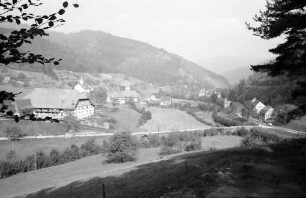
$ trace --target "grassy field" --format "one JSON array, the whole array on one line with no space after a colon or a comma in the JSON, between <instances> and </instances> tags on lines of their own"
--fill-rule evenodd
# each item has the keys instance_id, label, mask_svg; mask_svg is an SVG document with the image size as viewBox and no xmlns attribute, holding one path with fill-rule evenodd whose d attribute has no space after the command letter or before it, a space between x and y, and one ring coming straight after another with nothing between
<instances>
[{"instance_id":1,"label":"grassy field","mask_svg":"<svg viewBox=\"0 0 306 198\"><path fill-rule=\"evenodd\" d=\"M139 121L140 115L140 114L133 110L129 107L126 105L120 105L115 107L120 109L119 110L114 112L109 111L109 112L106 113L106 115L113 118L117 121L115 125L114 126L114 130L117 131L126 131L126 130L134 132L139 130L137 129Z\"/></svg>"},{"instance_id":2,"label":"grassy field","mask_svg":"<svg viewBox=\"0 0 306 198\"><path fill-rule=\"evenodd\" d=\"M29 136L35 136L40 134L45 135L60 135L65 133L66 129L67 128L63 125L65 124L47 122L37 121L33 122L33 121L26 120L22 120L17 123L13 120L0 120L0 137L4 137L5 135L5 130L8 128L15 126L19 127L22 131L25 134Z\"/></svg>"},{"instance_id":3,"label":"grassy field","mask_svg":"<svg viewBox=\"0 0 306 198\"><path fill-rule=\"evenodd\" d=\"M197 113L196 111L196 116L201 119L206 121L206 122L210 123L214 125L216 124L213 119L212 116L213 112L209 111L198 111Z\"/></svg>"},{"instance_id":4,"label":"grassy field","mask_svg":"<svg viewBox=\"0 0 306 198\"><path fill-rule=\"evenodd\" d=\"M102 184L105 184L106 193L106 197L119 198L140 198L145 197L149 198L164 197L186 197L190 198L203 197L304 197L306 192L306 160L305 139L301 139L276 145L238 148L209 152L198 152L191 154L179 155L172 158L154 163L150 163L138 166L127 172L118 170L107 177L102 176L105 169L101 167L97 173L92 175L94 177L88 180L80 180L58 188L49 188L45 184L45 189L27 196L19 196L30 198L44 198L67 197L82 198L88 197L95 198L102 197ZM42 172L27 177L29 180L35 177L44 176L49 183L55 180L56 175L46 174L47 170L41 170ZM25 188L32 185L33 189L39 189L35 184L43 179L36 180L31 184L22 185L16 184L16 192L23 192L18 187ZM14 178L9 178L13 181L2 181L4 192L0 191L4 196L10 189L5 188L8 182L10 182L15 185ZM18 175L21 183L23 184L25 176ZM66 170L73 171L73 169L67 169L67 167L62 167L57 171ZM91 163L98 167L98 164L92 159ZM82 167L78 167L81 172L86 172ZM67 172L62 173L68 178ZM57 170L55 166L53 171ZM69 168L73 167L72 163Z\"/></svg>"},{"instance_id":5,"label":"grassy field","mask_svg":"<svg viewBox=\"0 0 306 198\"><path fill-rule=\"evenodd\" d=\"M35 151L42 151L46 153L47 154L49 154L52 149L56 149L59 151L64 151L66 148L71 146L71 144L76 144L74 145L80 146L84 143L89 139L91 139L91 137L86 137L82 138L78 138L58 139L35 139L18 141L14 142L13 146L13 150L16 152L17 156L21 159L23 159L29 155L31 155L35 153ZM5 158L6 154L11 151L12 145L10 141L1 141L0 144L0 160L4 158ZM96 137L95 139L97 144L101 145L103 144L103 140L108 139L108 137Z\"/></svg>"},{"instance_id":6,"label":"grassy field","mask_svg":"<svg viewBox=\"0 0 306 198\"><path fill-rule=\"evenodd\" d=\"M145 109L149 111L152 113L152 119L140 127L142 129L148 131L156 131L161 130L159 131L168 130L180 130L189 129L204 128L208 126L200 122L187 113L186 112L175 109L166 108L151 107Z\"/></svg>"},{"instance_id":7,"label":"grassy field","mask_svg":"<svg viewBox=\"0 0 306 198\"><path fill-rule=\"evenodd\" d=\"M305 131L306 133L306 116L303 116L301 119L297 120L291 120L285 127L296 130Z\"/></svg>"},{"instance_id":8,"label":"grassy field","mask_svg":"<svg viewBox=\"0 0 306 198\"><path fill-rule=\"evenodd\" d=\"M13 176L0 181L0 197L11 197L22 194L34 192L51 187L60 187L71 183L72 182L80 180L85 181L94 177L119 176L129 171L137 169L137 166L145 163L149 163L158 160L162 160L158 154L161 148L151 148L147 149L140 149L138 155L136 162L130 162L122 164L104 164L105 157L98 155L85 158L65 164L53 167L38 170ZM204 137L202 143L204 150L208 150L213 147L217 149L235 147L240 145L240 137L226 136L216 136L212 137ZM57 142L63 149L70 144L73 143L78 145L82 143L84 139L71 139L71 142ZM45 144L51 146L52 142L49 141L45 142L40 142L41 145ZM97 144L102 143L103 139L97 139ZM163 160L168 159L168 157L163 157ZM29 144L32 142L28 142L24 144Z\"/></svg>"}]
</instances>

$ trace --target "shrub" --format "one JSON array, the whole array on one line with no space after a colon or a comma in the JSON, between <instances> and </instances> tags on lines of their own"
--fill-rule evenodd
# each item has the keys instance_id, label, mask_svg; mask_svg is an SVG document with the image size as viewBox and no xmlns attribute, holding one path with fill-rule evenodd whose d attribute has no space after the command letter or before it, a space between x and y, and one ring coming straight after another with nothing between
<instances>
[{"instance_id":1,"label":"shrub","mask_svg":"<svg viewBox=\"0 0 306 198\"><path fill-rule=\"evenodd\" d=\"M49 155L49 165L52 166L58 165L60 162L60 154L56 149L52 149Z\"/></svg>"},{"instance_id":2,"label":"shrub","mask_svg":"<svg viewBox=\"0 0 306 198\"><path fill-rule=\"evenodd\" d=\"M17 79L23 81L21 80L26 80L27 77L24 73L20 72L17 77Z\"/></svg>"},{"instance_id":3,"label":"shrub","mask_svg":"<svg viewBox=\"0 0 306 198\"><path fill-rule=\"evenodd\" d=\"M233 134L234 135L241 136L239 137L244 137L248 135L249 133L249 132L246 128L242 127L243 128L240 128L234 131Z\"/></svg>"},{"instance_id":4,"label":"shrub","mask_svg":"<svg viewBox=\"0 0 306 198\"><path fill-rule=\"evenodd\" d=\"M160 155L167 155L184 151L189 151L200 150L201 148L201 133L194 133L188 132L190 133L184 132L182 133L172 133L168 135L168 137L163 139L163 145L164 145L161 150Z\"/></svg>"},{"instance_id":5,"label":"shrub","mask_svg":"<svg viewBox=\"0 0 306 198\"><path fill-rule=\"evenodd\" d=\"M81 148L81 152L80 150L81 156L87 156L101 153L102 149L100 146L95 143L95 139L93 138L92 138L88 140L83 144L82 144L80 148Z\"/></svg>"},{"instance_id":6,"label":"shrub","mask_svg":"<svg viewBox=\"0 0 306 198\"><path fill-rule=\"evenodd\" d=\"M252 128L250 132L249 136L247 136L242 140L241 145L243 146L258 145L265 144L278 143L284 140L284 138L282 138L276 135L267 133L265 132L259 130L261 129L253 128Z\"/></svg>"},{"instance_id":7,"label":"shrub","mask_svg":"<svg viewBox=\"0 0 306 198\"><path fill-rule=\"evenodd\" d=\"M160 146L162 141L161 140L161 139L158 134L148 134L150 135L145 135L141 137L139 141L140 145L141 146L145 148L153 148L158 147Z\"/></svg>"},{"instance_id":8,"label":"shrub","mask_svg":"<svg viewBox=\"0 0 306 198\"><path fill-rule=\"evenodd\" d=\"M121 163L129 161L133 161L137 152L137 148L138 144L137 140L129 133L131 132L121 132L113 135L110 139L108 144L107 153L107 158L108 158L107 162L113 162L117 163L119 162Z\"/></svg>"}]
</instances>

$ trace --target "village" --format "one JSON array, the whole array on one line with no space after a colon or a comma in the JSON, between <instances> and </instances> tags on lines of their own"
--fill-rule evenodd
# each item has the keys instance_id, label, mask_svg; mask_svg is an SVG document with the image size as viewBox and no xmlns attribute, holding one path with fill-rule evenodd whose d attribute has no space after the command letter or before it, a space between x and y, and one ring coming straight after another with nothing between
<instances>
[{"instance_id":1,"label":"village","mask_svg":"<svg viewBox=\"0 0 306 198\"><path fill-rule=\"evenodd\" d=\"M108 113L120 109L125 109L133 104L134 110L141 112L142 109L150 109L157 110L161 108L182 110L188 113L201 122L213 126L224 126L255 125L272 125L276 112L273 108L264 104L255 98L249 101L249 105L246 105L228 100L218 89L209 89L191 90L185 85L179 96L173 94L178 88L174 86L162 86L146 83L122 74L101 74L93 76L80 75L67 71L58 72L60 81L52 82L39 85L38 77L34 77L33 73L27 72L28 76L33 75L32 77L23 77L22 80L15 80L19 77L13 69L2 80L0 87L4 90L9 92L18 93L15 101L11 103L7 111L12 111L12 114L2 113L3 118L13 119L17 117L20 119L59 122L63 121L67 116L71 115L85 125L98 127L95 129L114 129L115 123L121 122L120 117L113 117ZM226 119L242 121L229 125L221 120L210 114L210 118L202 118L198 116L201 110L205 112L212 112ZM143 130L160 130L160 125ZM25 83L30 85L24 86ZM189 129L185 127L182 129Z\"/></svg>"}]
</instances>

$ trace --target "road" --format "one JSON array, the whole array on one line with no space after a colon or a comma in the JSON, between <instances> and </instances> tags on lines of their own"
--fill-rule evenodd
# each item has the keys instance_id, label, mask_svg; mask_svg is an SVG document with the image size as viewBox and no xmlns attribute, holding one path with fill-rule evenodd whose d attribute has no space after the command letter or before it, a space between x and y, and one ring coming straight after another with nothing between
<instances>
[{"instance_id":1,"label":"road","mask_svg":"<svg viewBox=\"0 0 306 198\"><path fill-rule=\"evenodd\" d=\"M54 136L49 135L43 136L44 135L32 136L27 136L20 138L20 140L31 139L49 139L64 138L85 137L99 137L112 136L114 133L97 132L93 131L82 131L84 132L79 132L75 134L67 133L64 135L52 135ZM141 132L135 132L131 134L133 135L138 135L159 134L167 133L180 132L189 132L202 130L209 129L235 129L243 127L249 129L255 126L234 126L230 127L216 127L196 128L184 130L179 130L157 131L147 132L149 131ZM271 126L260 125L259 127L266 128L283 130L289 133L302 135L306 135L306 132L299 131L285 128L281 127ZM5 137L0 137L0 141L9 140L9 138Z\"/></svg>"}]
</instances>

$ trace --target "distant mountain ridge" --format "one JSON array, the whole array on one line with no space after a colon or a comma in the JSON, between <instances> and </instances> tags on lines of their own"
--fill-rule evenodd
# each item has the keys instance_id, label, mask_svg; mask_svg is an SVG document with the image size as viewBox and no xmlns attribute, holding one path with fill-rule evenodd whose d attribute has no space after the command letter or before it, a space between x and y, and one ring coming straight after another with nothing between
<instances>
[{"instance_id":1,"label":"distant mountain ridge","mask_svg":"<svg viewBox=\"0 0 306 198\"><path fill-rule=\"evenodd\" d=\"M31 45L27 45L23 50L29 50L37 53L42 54L46 57L54 57L58 59L63 58L59 68L64 68L73 71L79 72L124 73L128 75L150 83L157 83L170 85L183 84L196 84L202 87L211 88L222 88L227 87L231 84L222 76L205 69L200 66L181 57L167 52L165 50L156 48L148 44L138 41L119 37L99 31L82 31L80 32L67 34L61 33L49 32L50 36L42 38L35 39ZM0 32L6 30L0 29Z\"/></svg>"}]
</instances>

